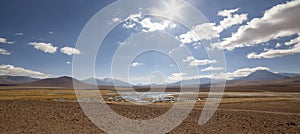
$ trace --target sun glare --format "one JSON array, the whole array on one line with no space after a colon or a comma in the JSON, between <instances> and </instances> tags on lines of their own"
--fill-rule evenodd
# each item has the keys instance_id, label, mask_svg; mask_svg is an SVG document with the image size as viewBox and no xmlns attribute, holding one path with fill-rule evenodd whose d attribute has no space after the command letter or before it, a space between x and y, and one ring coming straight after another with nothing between
<instances>
[{"instance_id":1,"label":"sun glare","mask_svg":"<svg viewBox=\"0 0 300 134\"><path fill-rule=\"evenodd\" d=\"M181 18L182 16L182 14L181 14L183 10L182 9L184 8L183 4L182 4L177 0L167 0L169 1L164 1L162 2L160 7L152 10L151 12L155 14L158 13L162 14L169 18L173 19L174 18Z\"/></svg>"}]
</instances>

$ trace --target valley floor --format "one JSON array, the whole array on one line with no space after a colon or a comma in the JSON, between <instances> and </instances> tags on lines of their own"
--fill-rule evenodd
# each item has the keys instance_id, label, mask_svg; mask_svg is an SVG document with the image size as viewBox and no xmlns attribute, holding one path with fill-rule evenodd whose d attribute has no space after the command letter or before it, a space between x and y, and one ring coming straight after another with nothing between
<instances>
[{"instance_id":1,"label":"valley floor","mask_svg":"<svg viewBox=\"0 0 300 134\"><path fill-rule=\"evenodd\" d=\"M300 133L300 99L291 98L291 99L276 99L261 101L250 101L230 102L222 103L219 108L209 122L202 126L198 126L198 120L204 103L197 102L193 110L183 123L170 132L168 133L250 133ZM77 102L41 101L43 100L0 100L0 133L6 134L21 133L105 133L94 125L83 112L80 106ZM146 119L156 117L166 112L170 106L169 104L164 104L145 106L114 104L109 105L118 113L123 116L134 119Z\"/></svg>"}]
</instances>

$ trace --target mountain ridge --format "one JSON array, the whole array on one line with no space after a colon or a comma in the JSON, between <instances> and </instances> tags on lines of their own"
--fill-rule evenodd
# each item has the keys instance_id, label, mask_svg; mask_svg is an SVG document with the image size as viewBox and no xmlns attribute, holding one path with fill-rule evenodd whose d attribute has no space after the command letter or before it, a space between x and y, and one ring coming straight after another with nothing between
<instances>
[{"instance_id":1,"label":"mountain ridge","mask_svg":"<svg viewBox=\"0 0 300 134\"><path fill-rule=\"evenodd\" d=\"M5 75L1 75L0 78L0 84L14 84L23 83L32 82L40 80L41 79L35 78L34 78L27 76L17 76Z\"/></svg>"},{"instance_id":2,"label":"mountain ridge","mask_svg":"<svg viewBox=\"0 0 300 134\"><path fill-rule=\"evenodd\" d=\"M109 78L97 79L99 78L89 78L81 81L71 77L65 76L54 78L39 79L26 76L14 76L4 75L0 77L0 84L3 86L17 85L18 86L33 86L38 87L36 86L45 87L74 87L73 84L75 83L79 85L88 86L95 86L95 81L98 87L106 88L107 87L139 87L150 86L148 85L134 85L120 80ZM233 85L243 85L242 82L246 85L268 84L272 84L272 81L279 83L290 82L291 84L300 82L300 78L297 74L285 73L275 73L265 70L259 70L252 73L247 76L238 78L237 79L229 80L226 82L228 86ZM172 83L167 83L166 86L169 87L175 87L183 85L189 85L191 86L200 84L202 86L211 86L211 79L205 78L200 78L202 79L197 79L180 81ZM11 80L6 80L5 78L15 78ZM288 77L287 75L292 76L296 77ZM156 87L160 87L159 83ZM218 84L217 82L213 84Z\"/></svg>"},{"instance_id":3,"label":"mountain ridge","mask_svg":"<svg viewBox=\"0 0 300 134\"><path fill-rule=\"evenodd\" d=\"M74 78L67 76L61 76L63 77L51 78L41 79L41 80L33 82L27 83L19 84L19 86L39 86L44 87L42 86L49 87L64 87L68 88L73 87L73 83L78 83L79 85L83 85L85 84L80 81Z\"/></svg>"},{"instance_id":4,"label":"mountain ridge","mask_svg":"<svg viewBox=\"0 0 300 134\"><path fill-rule=\"evenodd\" d=\"M237 80L249 81L262 80L278 80L286 78L291 78L286 76L285 76L271 72L267 70L258 70L254 72L245 77L239 78Z\"/></svg>"},{"instance_id":5,"label":"mountain ridge","mask_svg":"<svg viewBox=\"0 0 300 134\"><path fill-rule=\"evenodd\" d=\"M133 86L133 85L123 81L115 79L109 78L105 78L101 79L97 78L89 78L81 81L87 84L97 84L99 86L111 86L126 87Z\"/></svg>"}]
</instances>

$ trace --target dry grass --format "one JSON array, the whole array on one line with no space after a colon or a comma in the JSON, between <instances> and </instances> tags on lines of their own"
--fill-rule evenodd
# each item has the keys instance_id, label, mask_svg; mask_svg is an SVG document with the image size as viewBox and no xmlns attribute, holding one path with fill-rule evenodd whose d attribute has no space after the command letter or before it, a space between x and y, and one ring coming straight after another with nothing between
<instances>
[{"instance_id":1,"label":"dry grass","mask_svg":"<svg viewBox=\"0 0 300 134\"><path fill-rule=\"evenodd\" d=\"M15 90L9 89L11 90L0 90L0 100L51 100L49 101L56 99L63 99L67 100L72 101L76 100L76 95L74 90L66 89L67 90L45 89L33 89L19 90ZM99 91L103 94L105 94L110 91L104 90ZM88 93L86 97L91 97L96 95L89 94ZM95 92L91 90L90 90L86 90L83 92ZM99 92L98 90L97 92Z\"/></svg>"},{"instance_id":2,"label":"dry grass","mask_svg":"<svg viewBox=\"0 0 300 134\"><path fill-rule=\"evenodd\" d=\"M74 91L75 90L48 90L42 89L40 90L1 90L0 93L0 100L48 100L61 99L63 98L69 100L75 100L76 98Z\"/></svg>"}]
</instances>

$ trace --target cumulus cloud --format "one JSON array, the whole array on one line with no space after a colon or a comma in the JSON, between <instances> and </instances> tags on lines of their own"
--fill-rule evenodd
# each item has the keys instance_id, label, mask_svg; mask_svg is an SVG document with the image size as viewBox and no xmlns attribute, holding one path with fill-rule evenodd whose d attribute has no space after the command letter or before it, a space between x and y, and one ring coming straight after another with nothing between
<instances>
[{"instance_id":1,"label":"cumulus cloud","mask_svg":"<svg viewBox=\"0 0 300 134\"><path fill-rule=\"evenodd\" d=\"M218 14L220 16L226 17L229 16L233 16L231 15L239 10L238 8L234 9L227 9L219 11Z\"/></svg>"},{"instance_id":2,"label":"cumulus cloud","mask_svg":"<svg viewBox=\"0 0 300 134\"><path fill-rule=\"evenodd\" d=\"M219 26L222 31L225 29L227 29L232 26L239 24L241 24L247 20L248 18L248 14L232 14L238 11L240 9L232 9L230 10L222 10L218 12L218 15L221 16L225 17L221 22L220 20L220 24Z\"/></svg>"},{"instance_id":3,"label":"cumulus cloud","mask_svg":"<svg viewBox=\"0 0 300 134\"><path fill-rule=\"evenodd\" d=\"M7 41L7 39L5 38L0 38L0 43L9 44L14 44L16 42L12 41Z\"/></svg>"},{"instance_id":4,"label":"cumulus cloud","mask_svg":"<svg viewBox=\"0 0 300 134\"><path fill-rule=\"evenodd\" d=\"M196 42L203 40L209 40L214 38L218 38L220 35L220 33L229 28L235 25L240 24L241 24L247 20L247 14L233 14L239 10L240 9L231 9L229 10L222 10L218 12L218 15L221 16L226 17L222 20L221 20L219 25L216 25L216 23L204 23L196 26L191 29L191 30L184 34L182 34L176 37L181 41L182 44L186 44Z\"/></svg>"},{"instance_id":5,"label":"cumulus cloud","mask_svg":"<svg viewBox=\"0 0 300 134\"><path fill-rule=\"evenodd\" d=\"M221 67L215 67L212 66L205 68L200 71L212 71L223 70L225 68Z\"/></svg>"},{"instance_id":6,"label":"cumulus cloud","mask_svg":"<svg viewBox=\"0 0 300 134\"><path fill-rule=\"evenodd\" d=\"M140 13L134 14L129 15L124 21L126 22L123 24L123 26L124 28L129 29L136 27L136 23L138 23L141 21L139 20L143 18L141 12ZM118 19L120 20L119 17Z\"/></svg>"},{"instance_id":7,"label":"cumulus cloud","mask_svg":"<svg viewBox=\"0 0 300 134\"><path fill-rule=\"evenodd\" d=\"M158 22L154 22L151 18L145 17L143 17L141 13L137 13L139 14L132 14L124 20L126 22L123 25L124 28L129 29L133 28L137 28L138 24L141 26L143 32L147 32L162 31L166 29L176 28L176 24L171 21L167 20L165 20Z\"/></svg>"},{"instance_id":8,"label":"cumulus cloud","mask_svg":"<svg viewBox=\"0 0 300 134\"><path fill-rule=\"evenodd\" d=\"M142 16L142 13L140 12L136 14L132 14L128 16L125 20L125 21L129 21L127 20L131 21L138 22L140 18L141 20Z\"/></svg>"},{"instance_id":9,"label":"cumulus cloud","mask_svg":"<svg viewBox=\"0 0 300 134\"><path fill-rule=\"evenodd\" d=\"M56 52L57 51L57 47L54 47L53 44L49 43L41 42L31 42L28 44L34 46L35 49L43 51L43 52L52 54Z\"/></svg>"},{"instance_id":10,"label":"cumulus cloud","mask_svg":"<svg viewBox=\"0 0 300 134\"><path fill-rule=\"evenodd\" d=\"M80 50L76 49L77 48L68 47L64 47L60 49L60 53L61 52L67 55L76 55L81 54Z\"/></svg>"},{"instance_id":11,"label":"cumulus cloud","mask_svg":"<svg viewBox=\"0 0 300 134\"><path fill-rule=\"evenodd\" d=\"M138 62L134 62L130 65L133 67L136 67L144 65L144 63Z\"/></svg>"},{"instance_id":12,"label":"cumulus cloud","mask_svg":"<svg viewBox=\"0 0 300 134\"><path fill-rule=\"evenodd\" d=\"M183 80L183 77L187 74L185 73L172 73L169 77L168 75L168 80L171 81L179 81Z\"/></svg>"},{"instance_id":13,"label":"cumulus cloud","mask_svg":"<svg viewBox=\"0 0 300 134\"><path fill-rule=\"evenodd\" d=\"M256 71L261 70L269 70L269 68L265 67L256 67L254 68L245 68L239 69L233 72L229 72L225 73L217 74L204 75L200 76L200 78L204 78L217 79L224 79L224 78L228 80L232 80L233 79L247 76Z\"/></svg>"},{"instance_id":14,"label":"cumulus cloud","mask_svg":"<svg viewBox=\"0 0 300 134\"><path fill-rule=\"evenodd\" d=\"M231 50L236 48L249 46L253 46L283 37L294 35L300 32L300 13L299 15L300 9L300 0L295 0L291 1L285 3L276 5L270 9L265 11L264 15L260 18L255 18L253 19L245 25L241 26L238 30L229 37L223 39L223 41L219 43L213 44L213 46L218 48L223 49Z\"/></svg>"},{"instance_id":15,"label":"cumulus cloud","mask_svg":"<svg viewBox=\"0 0 300 134\"><path fill-rule=\"evenodd\" d=\"M143 30L144 32L148 32L161 31L166 29L168 28L172 29L170 28L175 28L176 26L177 25L172 22L167 20L165 20L161 22L152 22L150 18L146 18L144 19L140 22L138 23L144 28Z\"/></svg>"},{"instance_id":16,"label":"cumulus cloud","mask_svg":"<svg viewBox=\"0 0 300 134\"><path fill-rule=\"evenodd\" d=\"M177 39L180 40L181 43L184 44L195 42L202 40L207 40L218 37L220 36L219 32L220 33L218 28L215 23L203 23L205 24L201 24L194 27L189 31L187 33L177 36Z\"/></svg>"},{"instance_id":17,"label":"cumulus cloud","mask_svg":"<svg viewBox=\"0 0 300 134\"><path fill-rule=\"evenodd\" d=\"M190 62L190 64L188 65L193 66L198 66L210 64L218 62L215 60L208 60L210 59L200 60L196 59L192 56L190 56L188 57L182 61L185 62Z\"/></svg>"},{"instance_id":18,"label":"cumulus cloud","mask_svg":"<svg viewBox=\"0 0 300 134\"><path fill-rule=\"evenodd\" d=\"M268 58L268 59L273 58L281 57L289 55L291 55L295 54L300 53L300 34L298 34L298 37L289 41L284 43L287 46L292 46L287 49L265 49L263 52L259 53L253 52L248 54L247 57L247 58L251 59L255 59ZM276 48L278 48L282 45L278 43L277 43L275 47Z\"/></svg>"},{"instance_id":19,"label":"cumulus cloud","mask_svg":"<svg viewBox=\"0 0 300 134\"><path fill-rule=\"evenodd\" d=\"M298 44L288 49L279 49L273 50L275 49L269 49L263 52L258 54L254 52L248 54L247 57L247 58L251 59L255 59L268 58L268 59L273 58L281 57L289 55L294 55L292 54L300 53L300 44Z\"/></svg>"},{"instance_id":20,"label":"cumulus cloud","mask_svg":"<svg viewBox=\"0 0 300 134\"><path fill-rule=\"evenodd\" d=\"M11 53L6 50L2 48L0 48L0 55L11 55L9 54Z\"/></svg>"},{"instance_id":21,"label":"cumulus cloud","mask_svg":"<svg viewBox=\"0 0 300 134\"><path fill-rule=\"evenodd\" d=\"M36 71L30 70L31 69L27 69L20 67L16 67L13 65L0 65L0 75L4 75L21 76L28 76L38 78L46 78L50 76L50 75Z\"/></svg>"},{"instance_id":22,"label":"cumulus cloud","mask_svg":"<svg viewBox=\"0 0 300 134\"><path fill-rule=\"evenodd\" d=\"M65 63L67 64L69 64L73 63L69 61L67 62Z\"/></svg>"},{"instance_id":23,"label":"cumulus cloud","mask_svg":"<svg viewBox=\"0 0 300 134\"><path fill-rule=\"evenodd\" d=\"M169 76L168 75L168 80L172 82L177 81L186 80L190 80L203 78L216 79L216 80L219 79L219 80L222 79L231 80L236 78L245 77L256 71L261 70L269 70L269 68L265 67L257 67L253 68L245 68L239 69L233 72L222 73L218 74L202 75L195 75L189 76L185 73L174 73Z\"/></svg>"}]
</instances>

